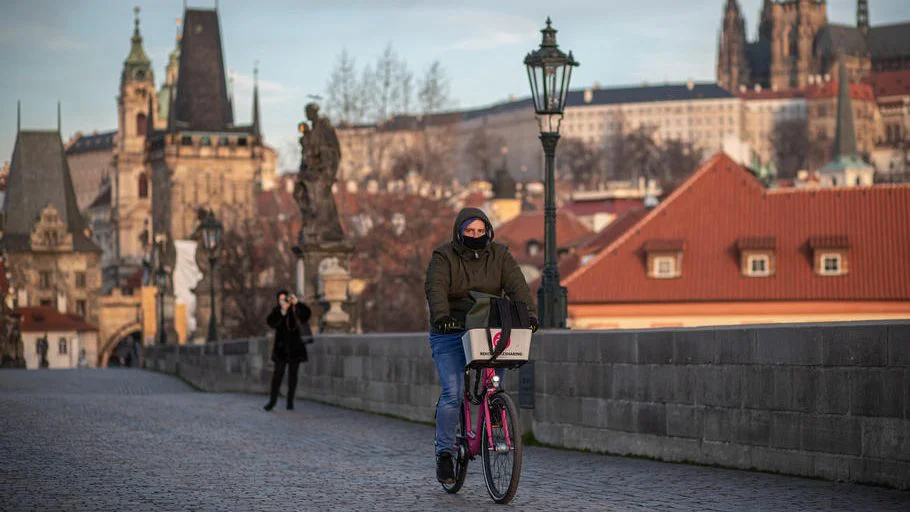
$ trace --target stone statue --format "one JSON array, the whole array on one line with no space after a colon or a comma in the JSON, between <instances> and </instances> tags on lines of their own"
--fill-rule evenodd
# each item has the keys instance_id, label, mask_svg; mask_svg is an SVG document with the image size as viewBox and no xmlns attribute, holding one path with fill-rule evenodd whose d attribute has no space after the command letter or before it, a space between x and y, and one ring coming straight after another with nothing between
<instances>
[{"instance_id":1,"label":"stone statue","mask_svg":"<svg viewBox=\"0 0 910 512\"><path fill-rule=\"evenodd\" d=\"M342 241L344 237L332 192L332 187L336 179L341 157L340 145L335 130L327 118L318 116L318 105L310 102L306 107L306 116L310 124L300 123L301 162L294 194L302 215L303 227L299 244L303 245Z\"/></svg>"},{"instance_id":2,"label":"stone statue","mask_svg":"<svg viewBox=\"0 0 910 512\"><path fill-rule=\"evenodd\" d=\"M36 342L36 351L39 357L39 368L49 368L49 363L47 359L47 355L49 346L47 335L46 333L45 336L40 338Z\"/></svg>"}]
</instances>

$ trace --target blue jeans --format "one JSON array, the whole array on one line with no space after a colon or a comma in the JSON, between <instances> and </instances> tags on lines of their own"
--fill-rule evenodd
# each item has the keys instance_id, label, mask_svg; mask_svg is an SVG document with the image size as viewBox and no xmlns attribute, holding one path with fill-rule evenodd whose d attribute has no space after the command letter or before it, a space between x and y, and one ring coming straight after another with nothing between
<instances>
[{"instance_id":1,"label":"blue jeans","mask_svg":"<svg viewBox=\"0 0 910 512\"><path fill-rule=\"evenodd\" d=\"M448 452L454 455L456 450L455 443L456 432L458 427L464 391L464 374L466 361L461 339L463 333L444 334L430 333L429 340L441 387L441 393L436 405L436 419L435 452L437 456L443 452ZM504 370L500 369L496 372L502 378Z\"/></svg>"}]
</instances>

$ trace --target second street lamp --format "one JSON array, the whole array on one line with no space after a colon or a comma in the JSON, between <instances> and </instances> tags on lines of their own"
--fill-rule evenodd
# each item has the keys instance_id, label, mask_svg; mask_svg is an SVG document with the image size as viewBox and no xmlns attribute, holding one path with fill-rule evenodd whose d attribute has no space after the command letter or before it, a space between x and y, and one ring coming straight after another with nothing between
<instances>
[{"instance_id":1,"label":"second street lamp","mask_svg":"<svg viewBox=\"0 0 910 512\"><path fill-rule=\"evenodd\" d=\"M545 203L544 214L545 262L538 294L538 310L540 325L545 328L565 328L567 313L567 291L561 286L556 257L556 210L554 160L556 147L560 138L559 130L564 111L572 70L579 65L570 51L567 55L559 49L556 40L556 32L548 18L542 32L542 41L538 49L528 54L524 60L527 69L531 92L545 156Z\"/></svg>"},{"instance_id":2,"label":"second street lamp","mask_svg":"<svg viewBox=\"0 0 910 512\"><path fill-rule=\"evenodd\" d=\"M210 317L207 341L217 341L217 330L215 312L215 274L216 252L220 245L222 230L222 226L215 216L214 212L210 211L207 215L202 224L203 245L209 254L210 270Z\"/></svg>"},{"instance_id":3,"label":"second street lamp","mask_svg":"<svg viewBox=\"0 0 910 512\"><path fill-rule=\"evenodd\" d=\"M167 273L163 268L159 268L155 273L156 282L158 290L158 300L159 304L158 315L158 343L162 345L167 343L165 328L165 306L164 302L168 279Z\"/></svg>"}]
</instances>

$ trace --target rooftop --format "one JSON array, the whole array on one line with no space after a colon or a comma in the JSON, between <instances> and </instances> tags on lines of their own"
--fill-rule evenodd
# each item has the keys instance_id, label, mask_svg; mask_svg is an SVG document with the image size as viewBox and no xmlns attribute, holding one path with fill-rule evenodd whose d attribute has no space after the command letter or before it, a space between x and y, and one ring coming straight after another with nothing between
<instances>
[{"instance_id":1,"label":"rooftop","mask_svg":"<svg viewBox=\"0 0 910 512\"><path fill-rule=\"evenodd\" d=\"M21 323L20 328L22 332L72 331L97 331L98 327L88 323L79 315L68 313L61 313L54 308L43 306L35 307L23 307L15 308L15 312L21 315Z\"/></svg>"},{"instance_id":2,"label":"rooftop","mask_svg":"<svg viewBox=\"0 0 910 512\"><path fill-rule=\"evenodd\" d=\"M883 185L871 187L811 189L764 189L748 170L719 153L708 161L664 201L608 245L585 266L564 277L563 284L568 287L570 302L579 303L842 300L910 300L910 272L906 272L906 258L910 251L910 185ZM651 279L647 275L643 250L648 241L673 240L682 242L683 252L681 276L674 279ZM811 240L835 236L849 239L849 272L835 277L817 275L813 270ZM775 273L769 277L746 277L741 272L737 242L754 237L775 238Z\"/></svg>"}]
</instances>

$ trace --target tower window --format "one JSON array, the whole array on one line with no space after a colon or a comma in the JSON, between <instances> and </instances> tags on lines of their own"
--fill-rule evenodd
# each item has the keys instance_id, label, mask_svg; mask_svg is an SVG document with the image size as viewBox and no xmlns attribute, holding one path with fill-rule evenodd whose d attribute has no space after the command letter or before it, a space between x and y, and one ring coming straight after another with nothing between
<instances>
[{"instance_id":1,"label":"tower window","mask_svg":"<svg viewBox=\"0 0 910 512\"><path fill-rule=\"evenodd\" d=\"M86 273L84 272L79 272L75 273L75 283L77 288L85 288L86 286Z\"/></svg>"},{"instance_id":2,"label":"tower window","mask_svg":"<svg viewBox=\"0 0 910 512\"><path fill-rule=\"evenodd\" d=\"M139 113L136 117L136 133L140 136L145 136L147 132L147 116L143 113Z\"/></svg>"},{"instance_id":3,"label":"tower window","mask_svg":"<svg viewBox=\"0 0 910 512\"><path fill-rule=\"evenodd\" d=\"M139 175L138 182L138 193L140 198L148 198L149 192L149 187L147 175L144 172Z\"/></svg>"}]
</instances>

